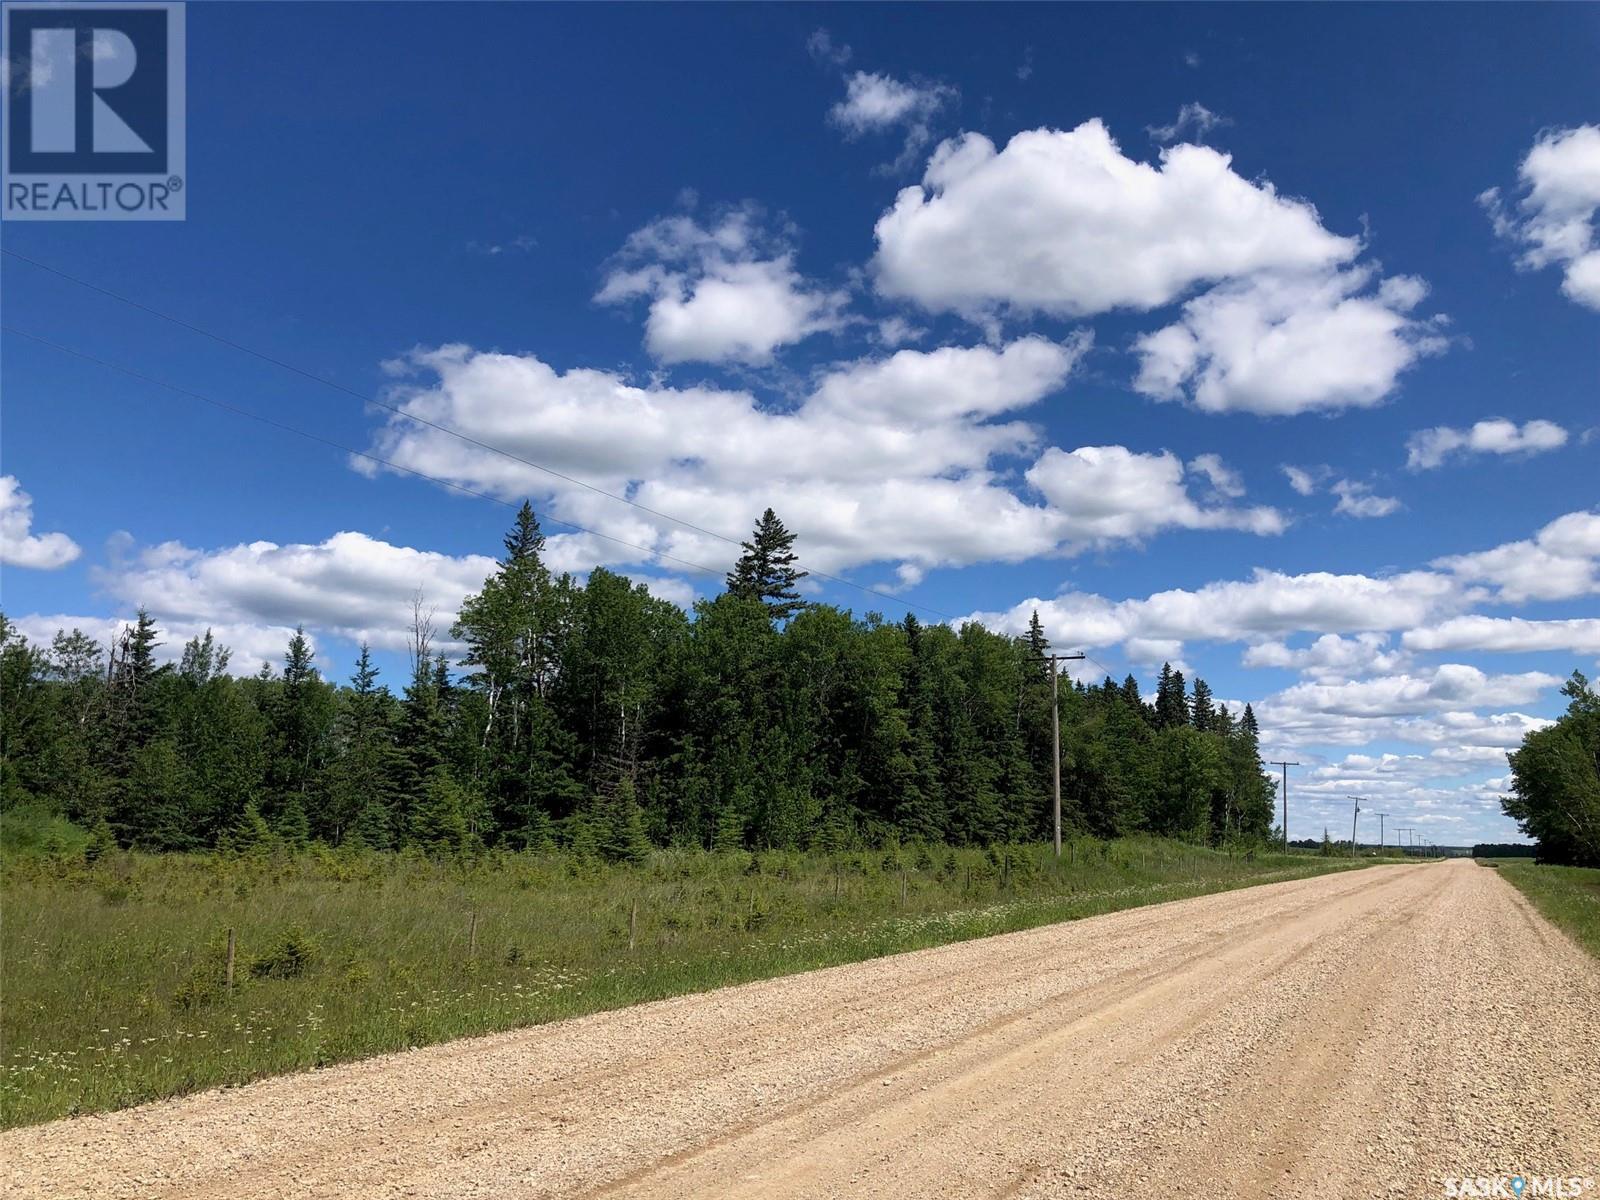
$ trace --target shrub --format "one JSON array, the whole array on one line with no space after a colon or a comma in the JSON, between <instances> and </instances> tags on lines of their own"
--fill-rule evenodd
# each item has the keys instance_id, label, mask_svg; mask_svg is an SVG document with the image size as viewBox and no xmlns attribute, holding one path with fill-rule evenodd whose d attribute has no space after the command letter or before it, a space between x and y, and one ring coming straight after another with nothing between
<instances>
[{"instance_id":1,"label":"shrub","mask_svg":"<svg viewBox=\"0 0 1600 1200\"><path fill-rule=\"evenodd\" d=\"M97 877L95 881L95 889L107 905L115 907L123 905L135 894L136 888L132 881L124 877L114 876L112 877Z\"/></svg>"},{"instance_id":2,"label":"shrub","mask_svg":"<svg viewBox=\"0 0 1600 1200\"><path fill-rule=\"evenodd\" d=\"M41 854L53 857L77 857L83 854L91 835L38 801L34 801L8 809L0 817L0 849L12 854Z\"/></svg>"},{"instance_id":3,"label":"shrub","mask_svg":"<svg viewBox=\"0 0 1600 1200\"><path fill-rule=\"evenodd\" d=\"M282 933L274 944L251 962L250 973L253 977L285 979L301 975L310 969L316 960L317 946L299 926L291 926Z\"/></svg>"},{"instance_id":4,"label":"shrub","mask_svg":"<svg viewBox=\"0 0 1600 1200\"><path fill-rule=\"evenodd\" d=\"M225 988L225 981L213 965L205 964L197 967L181 981L175 990L171 1002L173 1008L179 1012L191 1013L212 1003L223 995Z\"/></svg>"}]
</instances>

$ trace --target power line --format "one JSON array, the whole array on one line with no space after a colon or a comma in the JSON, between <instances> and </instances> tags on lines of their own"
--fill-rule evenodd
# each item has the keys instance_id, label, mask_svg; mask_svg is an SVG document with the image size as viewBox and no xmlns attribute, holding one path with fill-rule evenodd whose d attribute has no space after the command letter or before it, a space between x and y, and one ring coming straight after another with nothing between
<instances>
[{"instance_id":1,"label":"power line","mask_svg":"<svg viewBox=\"0 0 1600 1200\"><path fill-rule=\"evenodd\" d=\"M1361 811L1361 801L1371 799L1368 797L1362 796L1346 795L1354 804L1352 823L1352 842L1351 857L1353 858L1357 856L1356 843L1357 822Z\"/></svg>"},{"instance_id":2,"label":"power line","mask_svg":"<svg viewBox=\"0 0 1600 1200\"><path fill-rule=\"evenodd\" d=\"M1106 678L1111 678L1113 673L1098 660L1092 656L1085 654L1081 656L1093 665L1104 674Z\"/></svg>"},{"instance_id":3,"label":"power line","mask_svg":"<svg viewBox=\"0 0 1600 1200\"><path fill-rule=\"evenodd\" d=\"M1288 811L1287 770L1291 765L1297 767L1302 765L1296 761L1270 760L1268 765L1276 765L1282 767L1283 841L1284 850L1287 854L1289 846Z\"/></svg>"},{"instance_id":4,"label":"power line","mask_svg":"<svg viewBox=\"0 0 1600 1200\"><path fill-rule=\"evenodd\" d=\"M494 454L709 537L740 546L742 540L709 529L516 454L329 379L300 366L241 343L6 247L0 247L1 253L67 281L227 347L428 428ZM876 597L954 621L960 617L826 572L805 568L810 575L846 586ZM362 456L389 466L396 465L370 454ZM443 482L421 471L410 472L437 482ZM160 386L169 386L153 379Z\"/></svg>"},{"instance_id":5,"label":"power line","mask_svg":"<svg viewBox=\"0 0 1600 1200\"><path fill-rule=\"evenodd\" d=\"M1066 654L1050 654L1043 657L1049 661L1052 681L1052 740L1053 779L1054 845L1055 858L1061 858L1062 830L1060 771L1061 760L1060 747L1059 684L1060 672L1058 664L1064 661L1084 660L1086 655L1079 652Z\"/></svg>"}]
</instances>

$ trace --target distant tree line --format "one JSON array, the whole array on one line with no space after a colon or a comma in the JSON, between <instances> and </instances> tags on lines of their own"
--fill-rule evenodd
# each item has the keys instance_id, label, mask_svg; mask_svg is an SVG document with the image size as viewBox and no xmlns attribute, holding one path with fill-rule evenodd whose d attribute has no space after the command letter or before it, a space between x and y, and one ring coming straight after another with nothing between
<instances>
[{"instance_id":1,"label":"distant tree line","mask_svg":"<svg viewBox=\"0 0 1600 1200\"><path fill-rule=\"evenodd\" d=\"M1046 837L1051 825L1051 686L1047 636L1036 615L1026 636L885 619L801 601L792 536L768 509L718 597L697 603L692 616L603 567L582 581L547 570L538 522L525 504L497 569L463 605L451 639L464 650L451 662L426 612L416 612L409 635L411 672L397 696L382 682L365 645L346 684L325 681L302 632L290 639L281 668L238 679L227 673L228 653L209 633L186 644L177 663L159 663L160 630L145 612L109 647L76 630L59 632L48 647L31 645L0 617L0 807L34 806L94 831L99 843L166 851L321 843L450 852L482 846L553 847L615 859L641 858L652 845L695 845L713 849L823 847L908 840L979 845ZM1062 680L1062 795L1067 828L1106 837L1142 831L1211 843L1265 839L1272 823L1274 784L1260 769L1255 714L1216 705L1206 684L1164 666L1154 703L1145 702L1133 677L1091 685Z\"/></svg>"},{"instance_id":2,"label":"distant tree line","mask_svg":"<svg viewBox=\"0 0 1600 1200\"><path fill-rule=\"evenodd\" d=\"M1582 673L1576 670L1561 691L1570 700L1566 713L1554 724L1526 735L1520 748L1509 755L1511 794L1502 798L1502 810L1516 820L1523 833L1537 840L1539 860L1559 864L1600 866L1600 698Z\"/></svg>"},{"instance_id":3,"label":"distant tree line","mask_svg":"<svg viewBox=\"0 0 1600 1200\"><path fill-rule=\"evenodd\" d=\"M1487 858L1536 857L1539 847L1526 843L1478 843L1472 847L1472 857Z\"/></svg>"}]
</instances>

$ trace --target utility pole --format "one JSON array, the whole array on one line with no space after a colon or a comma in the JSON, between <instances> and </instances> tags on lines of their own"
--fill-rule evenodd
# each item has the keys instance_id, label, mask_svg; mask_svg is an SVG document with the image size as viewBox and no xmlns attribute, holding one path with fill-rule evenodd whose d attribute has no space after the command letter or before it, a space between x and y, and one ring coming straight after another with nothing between
<instances>
[{"instance_id":1,"label":"utility pole","mask_svg":"<svg viewBox=\"0 0 1600 1200\"><path fill-rule=\"evenodd\" d=\"M1288 818L1287 795L1287 767L1292 766L1299 766L1299 763L1279 760L1271 760L1268 765L1279 765L1282 769L1283 842L1284 851L1287 852L1289 847Z\"/></svg>"},{"instance_id":2,"label":"utility pole","mask_svg":"<svg viewBox=\"0 0 1600 1200\"><path fill-rule=\"evenodd\" d=\"M1381 856L1385 845L1384 824L1385 819L1388 814L1384 813L1377 813L1380 823L1380 834L1379 851Z\"/></svg>"},{"instance_id":3,"label":"utility pole","mask_svg":"<svg viewBox=\"0 0 1600 1200\"><path fill-rule=\"evenodd\" d=\"M1052 679L1052 717L1054 837L1054 852L1057 859L1061 858L1062 848L1061 819L1060 758L1059 680L1058 662L1082 660L1086 657L1083 653L1067 654L1053 654L1041 656L1049 660Z\"/></svg>"},{"instance_id":4,"label":"utility pole","mask_svg":"<svg viewBox=\"0 0 1600 1200\"><path fill-rule=\"evenodd\" d=\"M1352 823L1352 843L1351 858L1357 857L1357 852L1356 835L1358 818L1361 810L1360 805L1360 801L1366 797L1348 796L1354 803L1354 807Z\"/></svg>"}]
</instances>

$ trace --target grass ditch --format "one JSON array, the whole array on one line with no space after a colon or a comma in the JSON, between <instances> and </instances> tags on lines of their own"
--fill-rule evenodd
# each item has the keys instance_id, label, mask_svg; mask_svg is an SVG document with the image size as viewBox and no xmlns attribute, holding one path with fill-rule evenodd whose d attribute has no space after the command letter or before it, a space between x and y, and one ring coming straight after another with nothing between
<instances>
[{"instance_id":1,"label":"grass ditch","mask_svg":"<svg viewBox=\"0 0 1600 1200\"><path fill-rule=\"evenodd\" d=\"M1596 958L1600 958L1600 869L1537 864L1528 858L1479 859L1480 864L1494 866L1506 880L1516 886L1545 917L1564 931Z\"/></svg>"},{"instance_id":2,"label":"grass ditch","mask_svg":"<svg viewBox=\"0 0 1600 1200\"><path fill-rule=\"evenodd\" d=\"M921 847L843 854L657 852L644 864L607 866L562 855L490 854L469 861L320 850L291 857L109 854L90 864L77 856L13 857L4 864L0 950L5 999L0 1021L0 1128L99 1111L462 1037L526 1026L650 1000L1164 901L1369 865L1376 860L1219 851L1157 840L1072 841L1058 863L1046 845L964 849Z\"/></svg>"}]
</instances>

